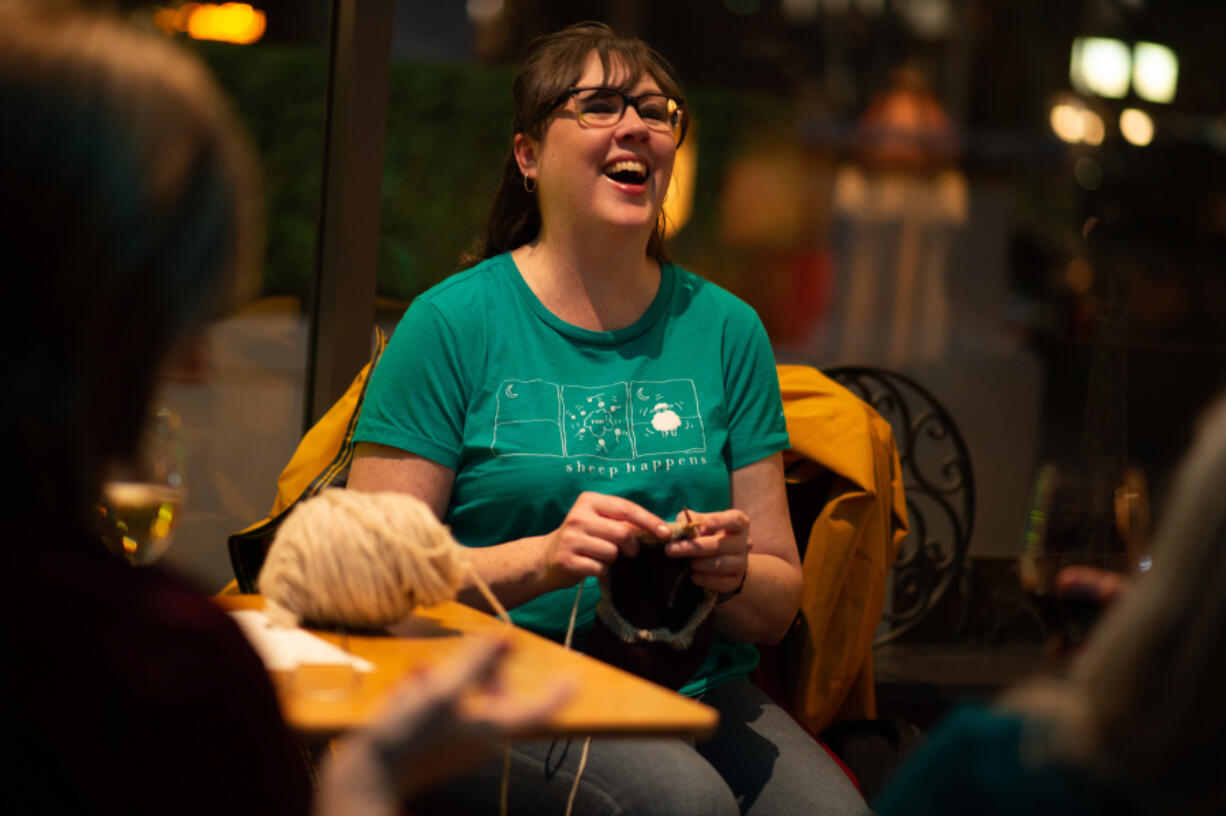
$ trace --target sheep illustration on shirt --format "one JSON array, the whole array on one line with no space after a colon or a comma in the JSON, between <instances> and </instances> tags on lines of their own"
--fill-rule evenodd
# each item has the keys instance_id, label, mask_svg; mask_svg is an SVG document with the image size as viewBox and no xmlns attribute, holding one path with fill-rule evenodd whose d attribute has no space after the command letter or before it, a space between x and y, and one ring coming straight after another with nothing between
<instances>
[{"instance_id":1,"label":"sheep illustration on shirt","mask_svg":"<svg viewBox=\"0 0 1226 816\"><path fill-rule=\"evenodd\" d=\"M669 403L661 402L652 406L651 425L655 430L666 436L674 436L681 425L681 419Z\"/></svg>"}]
</instances>

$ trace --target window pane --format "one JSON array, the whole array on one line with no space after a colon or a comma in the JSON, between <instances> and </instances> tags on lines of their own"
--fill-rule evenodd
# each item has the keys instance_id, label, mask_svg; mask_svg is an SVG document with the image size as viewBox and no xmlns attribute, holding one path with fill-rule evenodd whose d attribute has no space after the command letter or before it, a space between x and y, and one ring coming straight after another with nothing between
<instances>
[{"instance_id":1,"label":"window pane","mask_svg":"<svg viewBox=\"0 0 1226 816\"><path fill-rule=\"evenodd\" d=\"M510 142L508 98L513 61L533 37L581 20L601 18L623 33L641 36L675 63L684 82L695 124L687 140L693 185L675 215L681 226L670 244L677 261L746 299L762 316L780 359L882 365L915 377L945 401L969 441L980 496L972 555L1004 559L1017 557L1026 519L1027 499L1040 464L1093 451L1096 458L1121 456L1145 471L1155 505L1199 411L1226 382L1226 297L1221 265L1226 234L1226 201L1218 183L1226 166L1222 123L1226 87L1209 79L1224 68L1211 17L1191 4L1135 4L1138 28L1167 34L1182 63L1171 104L1069 96L1069 43L1112 22L1072 14L1057 0L1015 5L941 0L889 3L847 0L645 2L472 0L464 4L398 3L380 265L381 322L390 328L407 300L456 269L458 253L476 236ZM1118 124L1124 108L1141 108L1152 120L1152 141L1143 147Z\"/></svg>"},{"instance_id":2,"label":"window pane","mask_svg":"<svg viewBox=\"0 0 1226 816\"><path fill-rule=\"evenodd\" d=\"M197 376L167 384L163 399L183 416L188 460L188 501L167 560L199 580L207 590L219 589L233 577L226 544L227 536L264 517L273 503L278 475L292 453L302 433L310 297L314 281L316 228L319 206L328 47L328 2L277 1L253 4L266 15L263 33L253 44L198 39L173 27L176 20L193 29L188 6L175 17L154 16L166 6L136 8L131 14L158 23L186 47L197 52L214 73L253 140L262 165L266 210L266 248L259 297L209 330L206 360Z\"/></svg>"},{"instance_id":3,"label":"window pane","mask_svg":"<svg viewBox=\"0 0 1226 816\"><path fill-rule=\"evenodd\" d=\"M389 98L378 286L380 325L390 331L409 300L458 269L460 255L472 244L485 217L509 143L510 100L508 90L512 73L506 65L477 62L470 58L468 22L463 3L423 4L397 1Z\"/></svg>"}]
</instances>

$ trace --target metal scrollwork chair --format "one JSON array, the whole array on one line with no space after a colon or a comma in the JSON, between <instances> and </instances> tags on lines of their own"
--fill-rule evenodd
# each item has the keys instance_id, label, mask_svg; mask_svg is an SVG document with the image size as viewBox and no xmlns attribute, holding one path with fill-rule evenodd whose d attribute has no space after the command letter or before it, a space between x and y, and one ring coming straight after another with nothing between
<instances>
[{"instance_id":1,"label":"metal scrollwork chair","mask_svg":"<svg viewBox=\"0 0 1226 816\"><path fill-rule=\"evenodd\" d=\"M791 523L801 553L802 597L797 618L780 644L760 647L761 663L752 678L809 732L822 739L843 759L870 799L916 729L890 719L878 719L875 647L910 632L958 583L971 536L975 503L974 480L966 444L946 408L925 389L906 376L885 369L856 366L816 367L806 362L781 361L777 367L791 446L783 455Z\"/></svg>"},{"instance_id":2,"label":"metal scrollwork chair","mask_svg":"<svg viewBox=\"0 0 1226 816\"><path fill-rule=\"evenodd\" d=\"M874 408L892 426L903 475L909 529L891 571L886 606L874 647L893 641L915 628L966 573L965 559L973 529L975 510L975 481L968 448L948 409L929 391L910 377L878 367L839 365L820 370Z\"/></svg>"}]
</instances>

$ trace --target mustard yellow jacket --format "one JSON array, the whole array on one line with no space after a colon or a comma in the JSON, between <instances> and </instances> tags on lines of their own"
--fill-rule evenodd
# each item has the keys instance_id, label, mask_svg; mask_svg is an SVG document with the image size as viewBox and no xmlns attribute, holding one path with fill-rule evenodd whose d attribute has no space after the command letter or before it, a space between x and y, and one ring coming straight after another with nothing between
<instances>
[{"instance_id":1,"label":"mustard yellow jacket","mask_svg":"<svg viewBox=\"0 0 1226 816\"><path fill-rule=\"evenodd\" d=\"M815 734L836 720L876 717L871 645L883 610L886 575L907 532L907 517L900 465L891 427L878 413L846 389L810 366L780 365L778 371L791 447L783 456L789 473L803 475L806 469L825 468L836 475L831 495L809 533L802 566L804 591L798 626L790 635L794 672L783 687L794 717Z\"/></svg>"}]
</instances>

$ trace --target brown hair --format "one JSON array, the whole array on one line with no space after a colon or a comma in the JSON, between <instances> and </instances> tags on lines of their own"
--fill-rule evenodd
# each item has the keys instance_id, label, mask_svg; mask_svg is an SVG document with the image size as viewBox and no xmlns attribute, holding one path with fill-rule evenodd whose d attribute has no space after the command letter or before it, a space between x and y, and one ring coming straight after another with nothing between
<instances>
[{"instance_id":1,"label":"brown hair","mask_svg":"<svg viewBox=\"0 0 1226 816\"><path fill-rule=\"evenodd\" d=\"M53 504L73 515L90 512L105 465L132 454L161 368L172 352L243 295L255 268L260 243L258 201L251 149L204 66L160 35L137 29L107 15L53 3L37 4L0 0L0 173L11 206L2 226L6 259L14 272L6 281L10 306L0 327L4 348L0 421L11 435L10 466L23 475L31 524Z\"/></svg>"},{"instance_id":2,"label":"brown hair","mask_svg":"<svg viewBox=\"0 0 1226 816\"><path fill-rule=\"evenodd\" d=\"M530 44L512 86L513 107L512 134L524 134L540 140L546 122L556 106L560 96L579 79L590 53L598 54L607 81L617 71L621 76L616 88L627 93L642 76L649 75L666 95L683 97L679 80L674 69L659 53L637 38L620 36L604 23L585 22L539 37ZM487 258L509 251L534 239L541 229L541 216L536 197L527 191L513 153L509 151L484 234L471 250L460 257L462 266L471 266ZM661 210L647 247L647 254L663 263L669 260L664 244L664 218Z\"/></svg>"}]
</instances>

